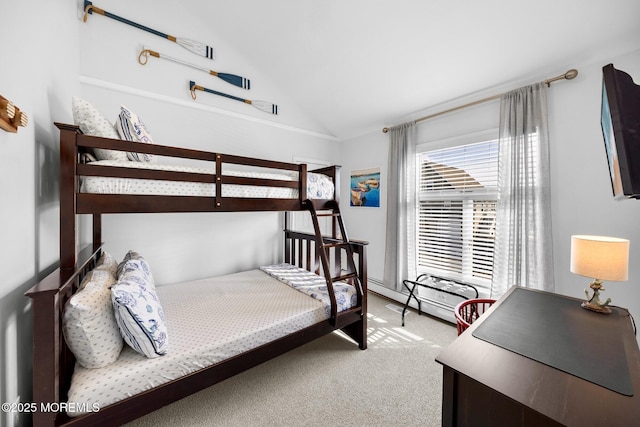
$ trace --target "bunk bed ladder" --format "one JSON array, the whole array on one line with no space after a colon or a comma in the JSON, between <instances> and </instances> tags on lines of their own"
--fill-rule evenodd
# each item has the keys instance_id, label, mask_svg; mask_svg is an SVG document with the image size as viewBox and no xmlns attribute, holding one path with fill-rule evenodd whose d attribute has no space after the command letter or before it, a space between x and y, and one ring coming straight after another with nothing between
<instances>
[{"instance_id":1,"label":"bunk bed ladder","mask_svg":"<svg viewBox=\"0 0 640 427\"><path fill-rule=\"evenodd\" d=\"M331 319L334 326L336 326L338 317L337 306L333 289L333 283L341 281L348 281L355 287L357 292L358 306L362 304L363 290L354 259L354 251L351 243L348 238L345 226L340 211L337 201L330 201L322 207L322 211L329 211L329 213L318 213L315 206L311 200L306 200L305 204L311 215L316 238L316 252L320 259L324 275L329 291L331 302ZM346 272L342 271L340 261L341 257L337 256L337 265L334 266L334 272L331 271L331 264L329 260L329 253L331 248L335 248L335 251L339 251L343 248L346 252ZM333 231L333 236L329 239L323 236L319 224L318 217L328 217L333 217L332 225ZM339 237L335 234L339 230ZM336 230L336 222L339 228Z\"/></svg>"}]
</instances>

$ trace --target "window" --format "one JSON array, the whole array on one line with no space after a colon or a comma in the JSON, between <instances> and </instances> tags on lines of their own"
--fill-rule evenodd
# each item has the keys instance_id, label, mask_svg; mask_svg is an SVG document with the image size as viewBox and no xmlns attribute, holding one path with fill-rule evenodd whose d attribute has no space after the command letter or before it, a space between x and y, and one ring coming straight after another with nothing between
<instances>
[{"instance_id":1,"label":"window","mask_svg":"<svg viewBox=\"0 0 640 427\"><path fill-rule=\"evenodd\" d=\"M498 155L498 140L491 139L483 141L417 153L418 167L417 179L418 203L417 265L419 273L426 273L467 283L488 287L491 282L493 262L497 197Z\"/></svg>"}]
</instances>

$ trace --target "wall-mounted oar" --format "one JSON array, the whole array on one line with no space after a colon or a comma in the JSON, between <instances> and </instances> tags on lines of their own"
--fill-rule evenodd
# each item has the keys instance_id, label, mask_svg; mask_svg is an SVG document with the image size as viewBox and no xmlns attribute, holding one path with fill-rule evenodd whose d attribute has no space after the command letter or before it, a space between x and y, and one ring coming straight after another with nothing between
<instances>
[{"instance_id":1,"label":"wall-mounted oar","mask_svg":"<svg viewBox=\"0 0 640 427\"><path fill-rule=\"evenodd\" d=\"M144 47L139 55L138 60L141 65L145 65L148 61L148 57L151 56L158 58L162 58L199 70L204 71L225 81L231 84L244 89L250 89L250 80L237 75L225 73L221 73L178 59L160 53Z\"/></svg>"},{"instance_id":2,"label":"wall-mounted oar","mask_svg":"<svg viewBox=\"0 0 640 427\"><path fill-rule=\"evenodd\" d=\"M87 15L95 12L99 14L116 20L126 24L159 36L167 39L176 43L195 54L206 57L210 59L215 59L215 52L214 48L197 41L181 38L166 34L148 27L142 25L106 11L95 6L88 0L84 0L84 22L87 22Z\"/></svg>"},{"instance_id":3,"label":"wall-mounted oar","mask_svg":"<svg viewBox=\"0 0 640 427\"><path fill-rule=\"evenodd\" d=\"M262 111L272 114L277 115L278 111L277 105L268 102L256 100L249 100L227 94L210 89L197 85L194 81L190 81L190 89L191 95L194 100L196 99L195 91L199 90L235 100L249 104Z\"/></svg>"}]
</instances>

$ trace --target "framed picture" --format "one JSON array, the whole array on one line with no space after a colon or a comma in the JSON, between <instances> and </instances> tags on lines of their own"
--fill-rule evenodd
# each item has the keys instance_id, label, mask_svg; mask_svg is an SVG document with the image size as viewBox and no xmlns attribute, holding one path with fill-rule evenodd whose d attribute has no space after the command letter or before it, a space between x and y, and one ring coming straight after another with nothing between
<instances>
[{"instance_id":1,"label":"framed picture","mask_svg":"<svg viewBox=\"0 0 640 427\"><path fill-rule=\"evenodd\" d=\"M350 189L351 191L350 206L361 207L380 207L380 167L360 170L352 170L350 177Z\"/></svg>"}]
</instances>

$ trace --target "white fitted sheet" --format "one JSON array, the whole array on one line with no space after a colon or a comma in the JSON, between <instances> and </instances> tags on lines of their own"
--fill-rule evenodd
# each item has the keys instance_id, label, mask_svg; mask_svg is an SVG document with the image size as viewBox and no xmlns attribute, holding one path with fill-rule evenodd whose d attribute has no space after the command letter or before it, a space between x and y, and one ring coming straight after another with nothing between
<instances>
[{"instance_id":1,"label":"white fitted sheet","mask_svg":"<svg viewBox=\"0 0 640 427\"><path fill-rule=\"evenodd\" d=\"M67 401L77 408L103 407L224 360L324 320L328 318L325 302L314 299L259 270L245 272L173 285L157 286L156 291L164 310L167 324L170 347L167 355L150 359L134 351L126 345L115 363L99 369L88 369L76 364ZM82 412L75 412L68 415L77 417Z\"/></svg>"},{"instance_id":2,"label":"white fitted sheet","mask_svg":"<svg viewBox=\"0 0 640 427\"><path fill-rule=\"evenodd\" d=\"M81 192L88 193L111 194L150 195L175 195L210 197L215 197L215 185L206 183L156 180L91 176L82 177L81 184ZM298 198L298 188L271 187L229 184L224 184L222 188L222 197L260 198ZM214 169L160 164L144 162L101 160L90 164L104 166L116 166L140 169L215 174ZM334 185L330 178L321 174L308 172L307 183L307 189L308 197L314 199L333 199ZM269 179L288 181L297 181L297 172L288 173L284 170L280 173L230 170L225 169L223 174L233 176Z\"/></svg>"}]
</instances>

